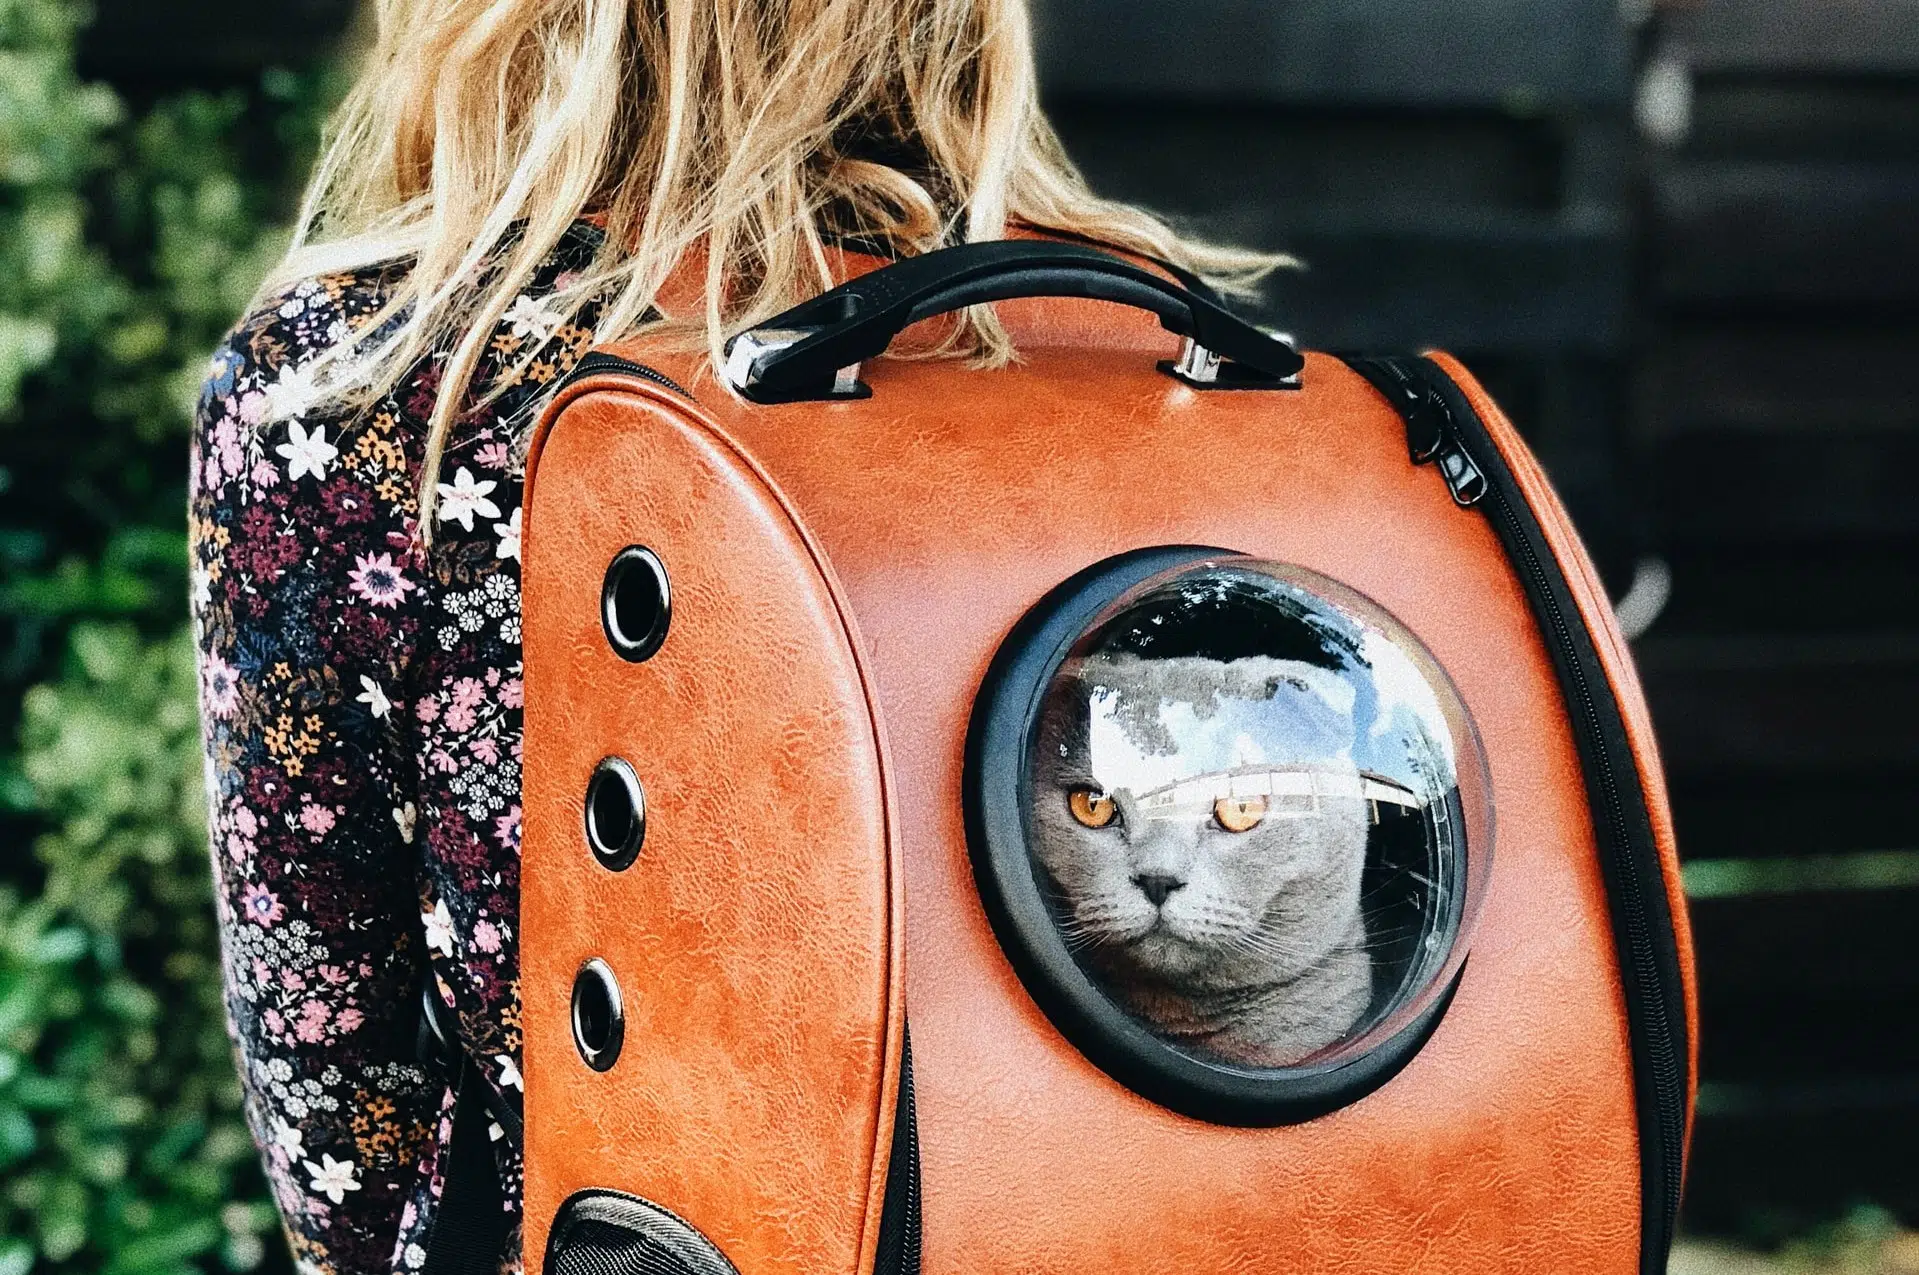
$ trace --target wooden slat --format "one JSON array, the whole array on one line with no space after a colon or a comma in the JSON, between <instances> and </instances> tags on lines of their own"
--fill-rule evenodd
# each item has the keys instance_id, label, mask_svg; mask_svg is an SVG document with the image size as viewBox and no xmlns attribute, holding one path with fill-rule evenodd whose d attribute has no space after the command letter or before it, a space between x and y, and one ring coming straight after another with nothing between
<instances>
[{"instance_id":1,"label":"wooden slat","mask_svg":"<svg viewBox=\"0 0 1919 1275\"><path fill-rule=\"evenodd\" d=\"M1714 1083L1771 1086L1773 1105L1786 1105L1786 1086L1810 1087L1824 1077L1919 1073L1919 1016L1910 1011L1919 998L1919 989L1905 987L1876 995L1854 991L1838 981L1813 981L1756 995L1729 992L1721 981L1724 970L1717 952L1701 951L1702 1005L1702 1076ZM1919 1091L1908 1095L1891 1094L1888 1100L1919 1101ZM1855 1101L1869 1101L1873 1095L1861 1092ZM1919 924L1919 917L1907 916L1906 925ZM1803 1100L1809 1104L1817 1099L1808 1093Z\"/></svg>"},{"instance_id":2,"label":"wooden slat","mask_svg":"<svg viewBox=\"0 0 1919 1275\"><path fill-rule=\"evenodd\" d=\"M1890 540L1836 550L1831 545L1783 546L1703 545L1668 554L1673 586L1670 599L1651 637L1773 633L1784 636L1896 631L1919 632L1919 545Z\"/></svg>"},{"instance_id":3,"label":"wooden slat","mask_svg":"<svg viewBox=\"0 0 1919 1275\"><path fill-rule=\"evenodd\" d=\"M1703 546L1825 544L1837 547L1912 542L1919 537L1919 499L1915 499L1912 475L1919 472L1919 432L1835 431L1809 436L1701 428L1647 454L1647 497L1665 543L1684 549Z\"/></svg>"},{"instance_id":4,"label":"wooden slat","mask_svg":"<svg viewBox=\"0 0 1919 1275\"><path fill-rule=\"evenodd\" d=\"M1706 72L1695 75L1690 127L1682 151L1690 159L1783 159L1814 158L1829 161L1907 161L1919 152L1919 76L1818 75L1784 78L1768 73Z\"/></svg>"},{"instance_id":5,"label":"wooden slat","mask_svg":"<svg viewBox=\"0 0 1919 1275\"><path fill-rule=\"evenodd\" d=\"M1750 302L1889 305L1919 300L1919 238L1912 229L1919 221L1919 162L1877 164L1809 159L1797 162L1723 161L1671 161L1656 168L1652 181L1651 234L1656 295L1667 304L1725 306Z\"/></svg>"},{"instance_id":6,"label":"wooden slat","mask_svg":"<svg viewBox=\"0 0 1919 1275\"><path fill-rule=\"evenodd\" d=\"M1853 322L1761 321L1738 319L1667 323L1641 364L1636 433L1652 441L1695 430L1720 431L1748 430L1799 435L1873 430L1919 430L1919 393L1914 393L1914 369L1919 367L1919 325Z\"/></svg>"},{"instance_id":7,"label":"wooden slat","mask_svg":"<svg viewBox=\"0 0 1919 1275\"><path fill-rule=\"evenodd\" d=\"M1852 998L1909 997L1919 1005L1919 960L1913 960L1914 935L1919 935L1919 888L1814 892L1694 901L1691 909L1702 987L1723 1004L1758 1001L1788 1006L1797 998Z\"/></svg>"},{"instance_id":8,"label":"wooden slat","mask_svg":"<svg viewBox=\"0 0 1919 1275\"><path fill-rule=\"evenodd\" d=\"M1723 638L1647 637L1636 650L1667 766L1680 774L1775 776L1778 783L1815 782L1818 775L1919 770L1919 634L1894 633L1862 636Z\"/></svg>"},{"instance_id":9,"label":"wooden slat","mask_svg":"<svg viewBox=\"0 0 1919 1275\"><path fill-rule=\"evenodd\" d=\"M1796 1234L1839 1215L1863 1199L1911 1215L1919 1211L1919 1174L1913 1173L1913 1148L1919 1145L1919 1104L1910 1099L1919 1077L1895 1076L1833 1082L1823 1088L1833 1101L1818 1105L1816 1089L1776 1094L1770 1103L1764 1090L1753 1094L1757 1104L1738 1114L1701 1116L1695 1127L1684 1215L1689 1228L1700 1230L1750 1229L1756 1217L1769 1217L1782 1234Z\"/></svg>"},{"instance_id":10,"label":"wooden slat","mask_svg":"<svg viewBox=\"0 0 1919 1275\"><path fill-rule=\"evenodd\" d=\"M1604 0L1359 0L1298 0L1283 4L1257 0L1035 0L1044 82L1063 93L1078 95L1421 106L1502 105L1519 98L1532 103L1625 103L1630 93L1630 42L1615 5Z\"/></svg>"},{"instance_id":11,"label":"wooden slat","mask_svg":"<svg viewBox=\"0 0 1919 1275\"><path fill-rule=\"evenodd\" d=\"M263 68L276 65L309 65L344 33L357 5L351 0L276 0L268 5L241 0L198 0L194 4L152 3L147 0L95 0L96 20L84 34L81 52L83 70L114 81L167 86L251 79Z\"/></svg>"},{"instance_id":12,"label":"wooden slat","mask_svg":"<svg viewBox=\"0 0 1919 1275\"><path fill-rule=\"evenodd\" d=\"M1661 28L1672 43L1684 49L1695 66L1711 69L1761 70L1777 73L1830 71L1875 72L1919 72L1919 0L1700 0L1696 3L1674 3L1661 11Z\"/></svg>"},{"instance_id":13,"label":"wooden slat","mask_svg":"<svg viewBox=\"0 0 1919 1275\"><path fill-rule=\"evenodd\" d=\"M1682 770L1673 771L1671 796L1680 852L1687 859L1748 859L1775 856L1834 855L1855 852L1919 848L1919 809L1915 808L1914 793L1919 791L1919 773L1895 769L1874 772L1803 770L1784 775L1772 770L1701 777Z\"/></svg>"}]
</instances>

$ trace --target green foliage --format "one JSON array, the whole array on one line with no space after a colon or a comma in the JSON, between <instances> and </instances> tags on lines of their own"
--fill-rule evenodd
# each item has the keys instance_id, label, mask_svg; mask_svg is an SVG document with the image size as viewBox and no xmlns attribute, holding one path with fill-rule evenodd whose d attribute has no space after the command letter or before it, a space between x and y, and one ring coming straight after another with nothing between
<instances>
[{"instance_id":1,"label":"green foliage","mask_svg":"<svg viewBox=\"0 0 1919 1275\"><path fill-rule=\"evenodd\" d=\"M0 1275L59 1270L117 1275L250 1269L280 1250L246 1130L220 1002L217 944L207 866L191 643L185 623L184 436L205 359L284 243L284 217L334 83L326 74L270 73L258 90L178 94L135 113L111 90L79 79L72 51L89 15L71 0L0 0L0 496L0 896Z\"/></svg>"}]
</instances>

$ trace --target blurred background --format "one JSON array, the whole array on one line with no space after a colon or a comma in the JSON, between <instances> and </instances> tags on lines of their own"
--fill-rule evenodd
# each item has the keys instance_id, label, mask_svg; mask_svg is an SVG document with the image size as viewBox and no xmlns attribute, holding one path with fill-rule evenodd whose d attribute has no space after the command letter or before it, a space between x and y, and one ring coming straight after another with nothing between
<instances>
[{"instance_id":1,"label":"blurred background","mask_svg":"<svg viewBox=\"0 0 1919 1275\"><path fill-rule=\"evenodd\" d=\"M1704 1011L1703 1086L1678 1273L1919 1272L1919 1083L1919 389L1919 0L1035 0L1054 119L1095 185L1216 235L1297 253L1309 267L1278 282L1264 317L1321 349L1452 347L1488 381L1532 441L1572 508L1631 629L1663 740L1697 931ZM206 889L190 647L184 635L184 431L203 359L277 250L338 72L349 1L0 0L0 1275L288 1269L237 1112Z\"/></svg>"}]
</instances>

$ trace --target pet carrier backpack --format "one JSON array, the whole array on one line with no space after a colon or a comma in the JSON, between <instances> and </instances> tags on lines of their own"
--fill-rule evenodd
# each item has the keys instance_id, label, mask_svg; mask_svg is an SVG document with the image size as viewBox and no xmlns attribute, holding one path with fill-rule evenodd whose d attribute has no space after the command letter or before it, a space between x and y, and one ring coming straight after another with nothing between
<instances>
[{"instance_id":1,"label":"pet carrier backpack","mask_svg":"<svg viewBox=\"0 0 1919 1275\"><path fill-rule=\"evenodd\" d=\"M1028 240L958 247L868 271L731 343L723 374L640 341L587 354L551 401L528 455L524 553L526 691L523 952L526 1265L550 1275L862 1275L870 1273L1663 1271L1678 1201L1691 1111L1695 1031L1688 937L1659 762L1630 657L1597 578L1546 479L1498 408L1452 358L1309 355L1231 315L1199 280L1081 244ZM878 355L928 352L961 307L994 301L1020 355L1008 368Z\"/></svg>"}]
</instances>

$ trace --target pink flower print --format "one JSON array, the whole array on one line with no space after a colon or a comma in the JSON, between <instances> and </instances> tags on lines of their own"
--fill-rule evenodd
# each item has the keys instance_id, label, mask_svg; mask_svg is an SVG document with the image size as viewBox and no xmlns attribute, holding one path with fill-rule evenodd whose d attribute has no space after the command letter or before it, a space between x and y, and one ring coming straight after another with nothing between
<instances>
[{"instance_id":1,"label":"pink flower print","mask_svg":"<svg viewBox=\"0 0 1919 1275\"><path fill-rule=\"evenodd\" d=\"M305 977L296 970L289 969L282 971L280 979L282 986L290 992L304 991L307 985Z\"/></svg>"},{"instance_id":2,"label":"pink flower print","mask_svg":"<svg viewBox=\"0 0 1919 1275\"><path fill-rule=\"evenodd\" d=\"M333 1022L336 1030L343 1034L352 1032L364 1022L364 1016L358 1008L349 1007L338 1014Z\"/></svg>"},{"instance_id":3,"label":"pink flower print","mask_svg":"<svg viewBox=\"0 0 1919 1275\"><path fill-rule=\"evenodd\" d=\"M272 971L265 961L259 958L253 958L252 967L255 983L263 990L269 987L272 977Z\"/></svg>"},{"instance_id":4,"label":"pink flower print","mask_svg":"<svg viewBox=\"0 0 1919 1275\"><path fill-rule=\"evenodd\" d=\"M501 942L501 936L496 926L491 921L481 920L475 926L472 938L473 944L479 951L490 954L498 952Z\"/></svg>"},{"instance_id":5,"label":"pink flower print","mask_svg":"<svg viewBox=\"0 0 1919 1275\"><path fill-rule=\"evenodd\" d=\"M335 965L329 964L323 964L318 967L318 972L322 980L329 985L338 986L348 981L348 975L346 971Z\"/></svg>"},{"instance_id":6,"label":"pink flower print","mask_svg":"<svg viewBox=\"0 0 1919 1275\"><path fill-rule=\"evenodd\" d=\"M495 819L495 832L502 845L510 849L517 849L520 842L522 815L522 807L516 803L506 813Z\"/></svg>"},{"instance_id":7,"label":"pink flower print","mask_svg":"<svg viewBox=\"0 0 1919 1275\"><path fill-rule=\"evenodd\" d=\"M458 680L452 688L452 702L455 707L474 707L482 703L485 697L485 686L478 678L465 677Z\"/></svg>"},{"instance_id":8,"label":"pink flower print","mask_svg":"<svg viewBox=\"0 0 1919 1275\"><path fill-rule=\"evenodd\" d=\"M500 671L496 668L490 668L486 670L484 681L488 687L496 687L500 684L501 676Z\"/></svg>"},{"instance_id":9,"label":"pink flower print","mask_svg":"<svg viewBox=\"0 0 1919 1275\"><path fill-rule=\"evenodd\" d=\"M509 449L505 443L496 441L486 444L477 450L474 457L476 463L482 466L504 469L509 461Z\"/></svg>"},{"instance_id":10,"label":"pink flower print","mask_svg":"<svg viewBox=\"0 0 1919 1275\"><path fill-rule=\"evenodd\" d=\"M264 393L257 391L250 391L239 398L238 405L240 420L250 426L258 426L265 418L267 407L267 399Z\"/></svg>"},{"instance_id":11,"label":"pink flower print","mask_svg":"<svg viewBox=\"0 0 1919 1275\"><path fill-rule=\"evenodd\" d=\"M257 846L252 840L236 833L227 837L227 848L230 859L236 864L244 864L248 858L257 852Z\"/></svg>"},{"instance_id":12,"label":"pink flower print","mask_svg":"<svg viewBox=\"0 0 1919 1275\"><path fill-rule=\"evenodd\" d=\"M244 891L241 909L248 918L263 928L267 928L279 922L284 917L284 907L273 893L263 884L249 884Z\"/></svg>"},{"instance_id":13,"label":"pink flower print","mask_svg":"<svg viewBox=\"0 0 1919 1275\"><path fill-rule=\"evenodd\" d=\"M234 810L233 817L234 827L241 836L249 838L255 837L259 830L258 820L251 810L244 806L239 806Z\"/></svg>"},{"instance_id":14,"label":"pink flower print","mask_svg":"<svg viewBox=\"0 0 1919 1275\"><path fill-rule=\"evenodd\" d=\"M324 1003L316 999L308 999L301 1004L299 1014L294 1026L294 1034L301 1041L307 1043L317 1043L323 1039L330 1012Z\"/></svg>"},{"instance_id":15,"label":"pink flower print","mask_svg":"<svg viewBox=\"0 0 1919 1275\"><path fill-rule=\"evenodd\" d=\"M263 490L277 486L280 480L278 467L263 458L255 462L249 476L254 486Z\"/></svg>"},{"instance_id":16,"label":"pink flower print","mask_svg":"<svg viewBox=\"0 0 1919 1275\"><path fill-rule=\"evenodd\" d=\"M523 707L523 684L522 679L515 677L506 680L502 685L500 691L500 701L506 708L518 708Z\"/></svg>"},{"instance_id":17,"label":"pink flower print","mask_svg":"<svg viewBox=\"0 0 1919 1275\"><path fill-rule=\"evenodd\" d=\"M278 1011L273 1009L268 1009L263 1013L262 1018L270 1033L277 1037L285 1034L285 1021Z\"/></svg>"},{"instance_id":18,"label":"pink flower print","mask_svg":"<svg viewBox=\"0 0 1919 1275\"><path fill-rule=\"evenodd\" d=\"M429 762L433 769L441 773L451 774L456 772L459 768L459 764L445 749L436 749L430 754Z\"/></svg>"},{"instance_id":19,"label":"pink flower print","mask_svg":"<svg viewBox=\"0 0 1919 1275\"><path fill-rule=\"evenodd\" d=\"M373 605L388 608L397 607L416 586L394 563L390 553L383 552L377 555L357 555L355 568L349 573L349 587Z\"/></svg>"},{"instance_id":20,"label":"pink flower print","mask_svg":"<svg viewBox=\"0 0 1919 1275\"><path fill-rule=\"evenodd\" d=\"M492 736L483 736L473 740L468 747L477 760L489 766L497 764L499 755L497 742Z\"/></svg>"},{"instance_id":21,"label":"pink flower print","mask_svg":"<svg viewBox=\"0 0 1919 1275\"><path fill-rule=\"evenodd\" d=\"M225 719L233 717L237 711L240 685L237 671L223 658L216 653L205 657L202 669L203 699L208 712L216 718Z\"/></svg>"},{"instance_id":22,"label":"pink flower print","mask_svg":"<svg viewBox=\"0 0 1919 1275\"><path fill-rule=\"evenodd\" d=\"M456 703L447 710L444 719L445 725L454 732L464 732L472 728L477 720L477 715L471 706Z\"/></svg>"},{"instance_id":23,"label":"pink flower print","mask_svg":"<svg viewBox=\"0 0 1919 1275\"><path fill-rule=\"evenodd\" d=\"M438 700L430 696L426 696L416 702L416 716L420 722L429 724L435 721L440 715L440 706Z\"/></svg>"},{"instance_id":24,"label":"pink flower print","mask_svg":"<svg viewBox=\"0 0 1919 1275\"><path fill-rule=\"evenodd\" d=\"M299 821L302 827L317 837L323 837L335 826L336 816L330 808L309 803L304 803L299 814Z\"/></svg>"},{"instance_id":25,"label":"pink flower print","mask_svg":"<svg viewBox=\"0 0 1919 1275\"><path fill-rule=\"evenodd\" d=\"M212 431L212 441L218 463L215 468L229 477L239 477L246 471L245 458L240 443L237 426L231 416L223 416ZM217 489L219 483L216 477L207 484L209 490Z\"/></svg>"}]
</instances>

